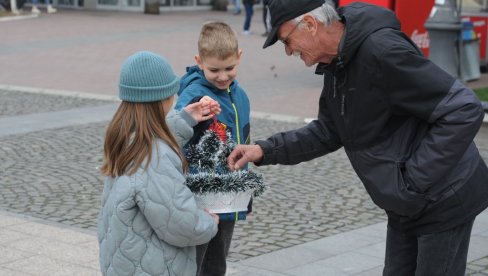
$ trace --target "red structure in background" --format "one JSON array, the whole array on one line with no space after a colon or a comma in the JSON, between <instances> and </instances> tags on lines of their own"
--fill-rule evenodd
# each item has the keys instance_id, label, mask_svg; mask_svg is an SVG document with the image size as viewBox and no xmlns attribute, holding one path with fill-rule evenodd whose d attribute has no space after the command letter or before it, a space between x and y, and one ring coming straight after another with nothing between
<instances>
[{"instance_id":1,"label":"red structure in background","mask_svg":"<svg viewBox=\"0 0 488 276\"><path fill-rule=\"evenodd\" d=\"M429 37L427 31L423 26L428 18L434 4L435 0L351 0L340 0L338 5L342 6L347 5L353 2L363 2L373 4L391 9L395 12L401 23L402 31L408 35L417 45L427 57L429 54ZM475 31L480 42L480 61L481 65L487 65L488 63L487 51L488 19L488 13L484 12L465 12L463 11L461 15L463 21L469 21L473 22Z\"/></svg>"},{"instance_id":2,"label":"red structure in background","mask_svg":"<svg viewBox=\"0 0 488 276\"><path fill-rule=\"evenodd\" d=\"M395 12L401 23L402 31L408 35L424 53L428 57L429 43L429 39L428 34L423 25L429 16L435 0L365 0L359 2L363 2L373 4L391 9ZM347 5L353 2L358 2L357 0L341 0L338 5L342 6Z\"/></svg>"}]
</instances>

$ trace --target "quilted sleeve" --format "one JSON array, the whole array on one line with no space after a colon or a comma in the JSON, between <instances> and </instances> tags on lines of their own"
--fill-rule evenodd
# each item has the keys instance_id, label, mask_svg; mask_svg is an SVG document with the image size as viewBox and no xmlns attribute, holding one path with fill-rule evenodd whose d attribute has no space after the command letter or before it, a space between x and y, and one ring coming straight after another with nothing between
<instances>
[{"instance_id":1,"label":"quilted sleeve","mask_svg":"<svg viewBox=\"0 0 488 276\"><path fill-rule=\"evenodd\" d=\"M158 164L152 164L148 172L149 176L147 181L138 194L137 199L137 203L142 211L148 222L160 239L169 244L180 247L192 246L202 244L208 242L217 232L217 226L212 217L197 206L193 194L184 183L185 179L181 173L174 165L176 155L166 152L162 149L163 154L159 158Z\"/></svg>"},{"instance_id":2,"label":"quilted sleeve","mask_svg":"<svg viewBox=\"0 0 488 276\"><path fill-rule=\"evenodd\" d=\"M198 123L195 119L183 109L181 111L173 110L169 113L166 121L170 130L174 136L180 147L183 147L186 143L193 135L193 127Z\"/></svg>"}]
</instances>

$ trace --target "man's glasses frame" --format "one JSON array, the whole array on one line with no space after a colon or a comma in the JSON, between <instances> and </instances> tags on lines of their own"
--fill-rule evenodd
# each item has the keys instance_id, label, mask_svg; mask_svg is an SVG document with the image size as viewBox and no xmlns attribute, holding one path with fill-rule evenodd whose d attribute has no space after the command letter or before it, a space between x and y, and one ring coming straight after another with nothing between
<instances>
[{"instance_id":1,"label":"man's glasses frame","mask_svg":"<svg viewBox=\"0 0 488 276\"><path fill-rule=\"evenodd\" d=\"M289 38L290 36L297 28L302 22L303 19L299 21L294 25L293 29L288 33L288 35L284 38L279 40L285 45L285 47L289 46Z\"/></svg>"}]
</instances>

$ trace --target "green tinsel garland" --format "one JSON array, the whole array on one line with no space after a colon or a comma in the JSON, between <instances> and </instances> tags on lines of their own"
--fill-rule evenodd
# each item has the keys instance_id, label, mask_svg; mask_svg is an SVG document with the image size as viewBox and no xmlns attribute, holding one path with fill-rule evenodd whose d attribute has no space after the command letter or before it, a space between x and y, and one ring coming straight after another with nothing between
<instances>
[{"instance_id":1,"label":"green tinsel garland","mask_svg":"<svg viewBox=\"0 0 488 276\"><path fill-rule=\"evenodd\" d=\"M235 142L232 139L229 132L226 132L226 142L222 141L214 131L207 130L200 139L198 143L194 145L190 145L185 148L185 155L189 165L189 172L186 179L186 184L194 194L238 192L247 191L253 189L253 196L259 196L265 191L265 186L261 175L248 170L232 171L227 167L227 157L235 146Z\"/></svg>"}]
</instances>

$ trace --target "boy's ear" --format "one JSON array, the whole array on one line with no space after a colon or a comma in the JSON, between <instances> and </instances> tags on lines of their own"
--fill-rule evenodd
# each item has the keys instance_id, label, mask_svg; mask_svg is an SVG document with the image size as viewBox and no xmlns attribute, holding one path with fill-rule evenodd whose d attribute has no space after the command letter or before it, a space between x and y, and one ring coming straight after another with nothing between
<instances>
[{"instance_id":1,"label":"boy's ear","mask_svg":"<svg viewBox=\"0 0 488 276\"><path fill-rule=\"evenodd\" d=\"M243 51L241 50L243 49L239 49L237 55L237 61L240 62L240 59Z\"/></svg>"},{"instance_id":2,"label":"boy's ear","mask_svg":"<svg viewBox=\"0 0 488 276\"><path fill-rule=\"evenodd\" d=\"M197 64L202 71L203 69L203 63L199 55L195 55L195 56L194 58Z\"/></svg>"}]
</instances>

